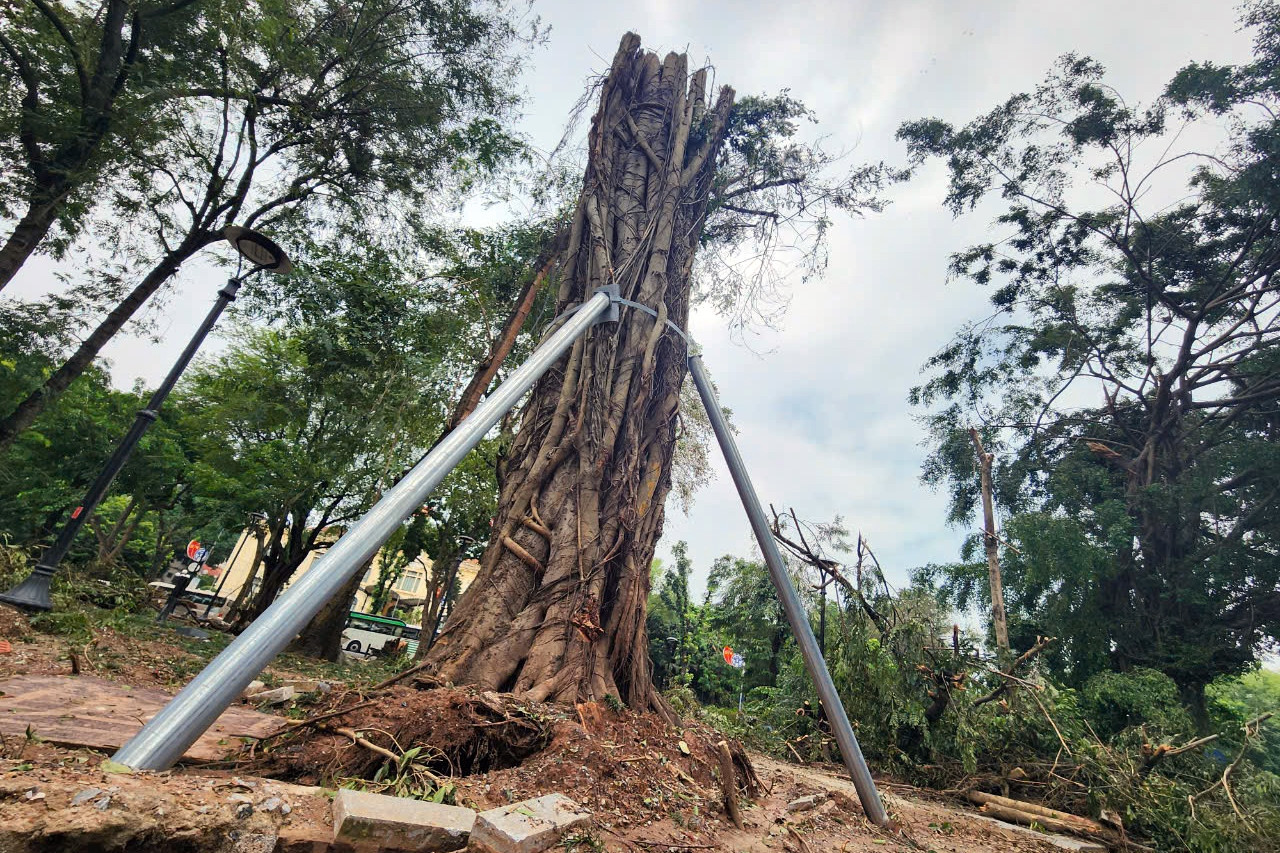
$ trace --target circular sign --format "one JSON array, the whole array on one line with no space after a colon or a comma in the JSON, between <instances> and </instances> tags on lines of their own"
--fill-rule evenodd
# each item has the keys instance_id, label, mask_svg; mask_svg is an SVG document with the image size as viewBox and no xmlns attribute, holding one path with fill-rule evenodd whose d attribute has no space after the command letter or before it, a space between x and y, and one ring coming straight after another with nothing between
<instances>
[{"instance_id":1,"label":"circular sign","mask_svg":"<svg viewBox=\"0 0 1280 853\"><path fill-rule=\"evenodd\" d=\"M201 548L201 543L197 540L193 539L188 544L186 550L186 554L190 560L196 560L197 558L196 554Z\"/></svg>"},{"instance_id":2,"label":"circular sign","mask_svg":"<svg viewBox=\"0 0 1280 853\"><path fill-rule=\"evenodd\" d=\"M208 550L202 547L197 549L195 553L191 558L198 563L203 563L208 555Z\"/></svg>"},{"instance_id":3,"label":"circular sign","mask_svg":"<svg viewBox=\"0 0 1280 853\"><path fill-rule=\"evenodd\" d=\"M734 656L733 650L731 646L726 645L723 650L723 656L726 663L732 665L732 661Z\"/></svg>"}]
</instances>

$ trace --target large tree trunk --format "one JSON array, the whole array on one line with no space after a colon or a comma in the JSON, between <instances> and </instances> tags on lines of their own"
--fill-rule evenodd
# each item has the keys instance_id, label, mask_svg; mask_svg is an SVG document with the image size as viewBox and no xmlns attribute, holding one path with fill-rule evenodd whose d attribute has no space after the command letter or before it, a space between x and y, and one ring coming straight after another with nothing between
<instances>
[{"instance_id":1,"label":"large tree trunk","mask_svg":"<svg viewBox=\"0 0 1280 853\"><path fill-rule=\"evenodd\" d=\"M706 107L706 70L688 76L685 56L670 53L664 60L640 50L638 36L625 35L603 88L590 135L588 170L560 267L559 311L583 302L596 288L616 282L623 297L657 310L660 319L624 307L620 323L598 326L535 386L506 464L495 526L477 578L455 608L427 658L427 666L444 680L518 692L536 700L579 701L615 696L635 708L671 715L652 684L645 625L650 563L662 529L681 384L686 374L686 344L664 322L685 326L689 305L690 271L702 229L710 187L734 92L724 87L712 109Z\"/></svg>"}]
</instances>

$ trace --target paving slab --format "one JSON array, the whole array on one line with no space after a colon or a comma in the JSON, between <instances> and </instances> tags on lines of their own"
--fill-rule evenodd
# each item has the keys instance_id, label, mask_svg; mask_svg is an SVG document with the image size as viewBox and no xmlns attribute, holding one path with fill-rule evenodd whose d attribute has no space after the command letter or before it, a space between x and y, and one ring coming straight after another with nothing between
<instances>
[{"instance_id":1,"label":"paving slab","mask_svg":"<svg viewBox=\"0 0 1280 853\"><path fill-rule=\"evenodd\" d=\"M591 814L562 794L557 793L482 812L478 816L471 836L474 849L498 853L540 853L555 845L567 830L590 821Z\"/></svg>"},{"instance_id":2,"label":"paving slab","mask_svg":"<svg viewBox=\"0 0 1280 853\"><path fill-rule=\"evenodd\" d=\"M42 740L61 745L113 751L132 738L173 696L157 689L130 686L89 676L16 676L0 683L0 734L24 736L28 728ZM286 725L281 718L233 705L181 757L188 762L220 761L240 752L243 737L262 738L277 732Z\"/></svg>"},{"instance_id":3,"label":"paving slab","mask_svg":"<svg viewBox=\"0 0 1280 853\"><path fill-rule=\"evenodd\" d=\"M334 838L336 842L352 844L358 847L375 846L393 850L413 850L422 853L445 853L466 848L476 820L476 813L470 809L345 789L339 789L333 800Z\"/></svg>"}]
</instances>

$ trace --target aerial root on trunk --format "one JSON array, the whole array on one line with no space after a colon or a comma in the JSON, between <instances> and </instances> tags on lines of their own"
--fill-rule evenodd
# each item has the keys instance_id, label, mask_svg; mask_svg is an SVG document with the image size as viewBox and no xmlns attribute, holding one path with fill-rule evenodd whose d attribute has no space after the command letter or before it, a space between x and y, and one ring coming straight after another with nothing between
<instances>
[{"instance_id":1,"label":"aerial root on trunk","mask_svg":"<svg viewBox=\"0 0 1280 853\"><path fill-rule=\"evenodd\" d=\"M541 562L526 550L510 536L504 536L501 541L504 547L514 555L523 563L535 572L538 576L542 575L545 569Z\"/></svg>"}]
</instances>

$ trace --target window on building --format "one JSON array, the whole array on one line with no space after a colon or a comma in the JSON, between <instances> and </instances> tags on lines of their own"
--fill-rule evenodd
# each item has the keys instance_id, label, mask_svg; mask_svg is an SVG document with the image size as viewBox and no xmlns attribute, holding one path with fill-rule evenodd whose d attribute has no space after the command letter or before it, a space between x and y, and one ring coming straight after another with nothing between
<instances>
[{"instance_id":1,"label":"window on building","mask_svg":"<svg viewBox=\"0 0 1280 853\"><path fill-rule=\"evenodd\" d=\"M422 576L414 574L405 574L402 578L399 584L400 589L405 592L412 593L418 592L422 587Z\"/></svg>"}]
</instances>

